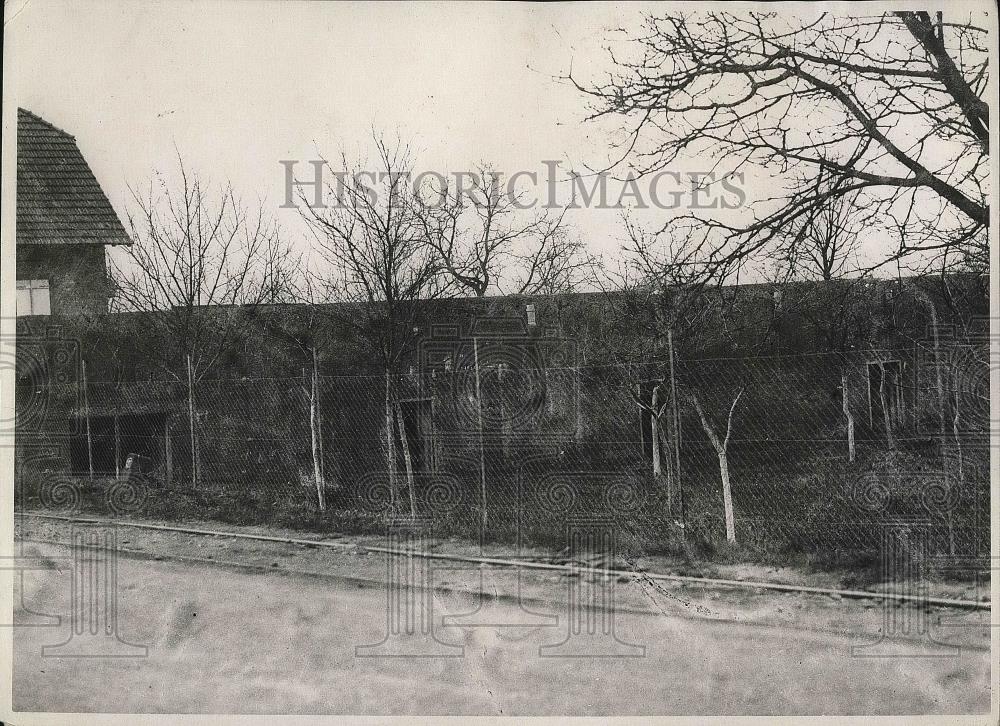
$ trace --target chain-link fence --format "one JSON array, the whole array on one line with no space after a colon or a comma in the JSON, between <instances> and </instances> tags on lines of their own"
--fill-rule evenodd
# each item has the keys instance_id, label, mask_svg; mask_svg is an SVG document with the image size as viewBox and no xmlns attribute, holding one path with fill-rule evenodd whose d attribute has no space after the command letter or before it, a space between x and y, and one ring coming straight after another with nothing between
<instances>
[{"instance_id":1,"label":"chain-link fence","mask_svg":"<svg viewBox=\"0 0 1000 726\"><path fill-rule=\"evenodd\" d=\"M561 546L566 521L597 517L614 523L623 551L712 553L733 544L745 555L779 560L797 552L824 559L877 553L881 523L915 519L929 523L933 549L946 554L979 554L989 549L989 366L986 340L923 341L903 350L701 359L681 358L588 366L569 340L493 336L477 338L437 335L422 345L412 365L395 375L335 375L324 367L322 349L300 376L162 381L22 380L18 387L19 442L44 443L45 456L27 455L22 445L17 458L22 507L56 501L52 487L71 479L82 493L70 505L99 509L110 486L132 483L119 499L118 510L155 518L211 518L229 522L377 532L394 516L431 517L438 533L525 544Z\"/></svg>"}]
</instances>

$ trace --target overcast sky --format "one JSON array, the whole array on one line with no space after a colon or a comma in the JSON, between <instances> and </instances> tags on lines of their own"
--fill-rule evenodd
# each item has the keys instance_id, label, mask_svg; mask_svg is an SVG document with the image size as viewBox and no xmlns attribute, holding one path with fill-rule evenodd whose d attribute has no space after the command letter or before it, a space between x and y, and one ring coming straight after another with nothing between
<instances>
[{"instance_id":1,"label":"overcast sky","mask_svg":"<svg viewBox=\"0 0 1000 726\"><path fill-rule=\"evenodd\" d=\"M543 185L546 160L559 160L562 171L602 167L617 156L612 143L621 137L616 122L584 122L588 99L561 78L570 71L584 82L598 80L613 66L604 48L609 42L624 50L617 28L638 29L644 12L678 6L598 3L503 4L475 3L350 3L261 0L10 0L5 6L7 60L14 59L7 97L73 134L119 213L124 217L129 184L141 187L157 171L175 174L178 151L188 167L215 182L229 181L249 204L260 198L292 242L307 252L309 235L297 211L279 208L285 197L283 160L299 159L304 174L310 159L370 154L372 129L409 141L417 152L417 170L458 173L484 162L506 174L537 172ZM592 251L614 260L625 234L618 210L574 209L566 219ZM748 198L768 196L777 181L764 175L744 180ZM800 20L825 10L855 12L855 5L819 3L794 8ZM694 158L674 163L677 173L705 171L712 165ZM638 215L638 222L659 227L670 213L661 210ZM882 235L862 242L863 248L882 248Z\"/></svg>"},{"instance_id":2,"label":"overcast sky","mask_svg":"<svg viewBox=\"0 0 1000 726\"><path fill-rule=\"evenodd\" d=\"M151 2L14 2L6 11L16 72L15 91L18 103L73 134L116 208L123 212L128 184L142 184L154 169L171 169L176 148L189 166L217 181L230 180L247 198L263 197L289 235L302 235L296 211L279 209L284 193L281 159L305 159L365 151L373 128L399 135L417 147L421 168L445 171L465 170L483 160L510 174L520 170L544 171L542 161L557 158L567 167L601 164L610 157L611 128L582 122L586 101L577 90L555 79L569 70L586 78L609 66L601 48L613 27L638 24L643 7L626 4L493 5L456 3L419 5L241 1ZM617 211L577 211L571 220L581 237L596 251L614 250L622 234Z\"/></svg>"}]
</instances>

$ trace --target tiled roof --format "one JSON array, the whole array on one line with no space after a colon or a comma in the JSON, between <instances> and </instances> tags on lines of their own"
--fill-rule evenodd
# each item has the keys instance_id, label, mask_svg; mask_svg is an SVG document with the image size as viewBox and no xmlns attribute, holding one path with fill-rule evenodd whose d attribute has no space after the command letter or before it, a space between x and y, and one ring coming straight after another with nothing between
<instances>
[{"instance_id":1,"label":"tiled roof","mask_svg":"<svg viewBox=\"0 0 1000 726\"><path fill-rule=\"evenodd\" d=\"M24 109L18 109L17 158L16 244L132 244L125 229L76 144L74 137Z\"/></svg>"}]
</instances>

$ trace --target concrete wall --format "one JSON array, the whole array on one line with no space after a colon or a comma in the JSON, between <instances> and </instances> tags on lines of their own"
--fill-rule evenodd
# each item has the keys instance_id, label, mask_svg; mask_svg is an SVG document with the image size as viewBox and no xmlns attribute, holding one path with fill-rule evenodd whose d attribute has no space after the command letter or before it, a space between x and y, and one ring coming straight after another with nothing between
<instances>
[{"instance_id":1,"label":"concrete wall","mask_svg":"<svg viewBox=\"0 0 1000 726\"><path fill-rule=\"evenodd\" d=\"M398 371L396 399L428 401L437 457L459 463L478 460L479 442L471 358L479 347L487 454L495 460L515 460L540 449L555 455L645 457L640 413L631 395L641 381L664 375L662 363L642 363L631 351L643 328L612 308L607 296L595 294L535 300L538 326L522 329L525 299L449 300L436 303L420 323L421 339ZM714 467L715 455L684 395L694 390L711 416L723 424L733 393L745 384L735 436L755 452L771 452L767 465L813 462L817 446L829 444L843 457L842 377L846 383L858 441L879 445L885 438L880 421L869 422L868 362L876 346L883 358L901 361L905 419L896 433L900 438L918 438L938 431L939 407L927 351L927 311L902 294L889 315L881 303L861 306L845 329L851 336L845 349L829 352L798 304L780 319L780 336L774 333L774 316L759 313L773 297L763 288L732 311L757 322L740 326L744 341L705 348L714 331L701 331L699 345L682 340L678 346L677 374L684 446ZM309 469L309 425L303 374L312 368L311 344L319 349L324 448L330 465L329 478L347 485L384 466L384 377L375 359L350 326L331 310L314 317L306 306L262 307L247 318L215 366L196 387L203 474L207 481L232 480L242 486L296 481L300 469ZM54 342L47 331L58 319L20 319L19 335L27 337L28 326L39 348L73 344L88 365L88 403L95 416L167 415L172 421L177 475L184 476L189 457L186 378L181 360L163 354L180 347L149 312L66 318ZM18 384L19 411L35 396L46 404L44 419L32 429L42 440L65 431L83 397L71 381L53 386L51 373L42 371ZM977 313L976 306L966 305L954 319L943 300L938 306L942 323ZM814 317L825 323L833 306L820 300ZM761 344L761 329L771 328L770 339ZM802 452L792 451L791 441L804 442ZM942 338L943 361L952 343ZM496 363L507 363L501 382Z\"/></svg>"}]
</instances>

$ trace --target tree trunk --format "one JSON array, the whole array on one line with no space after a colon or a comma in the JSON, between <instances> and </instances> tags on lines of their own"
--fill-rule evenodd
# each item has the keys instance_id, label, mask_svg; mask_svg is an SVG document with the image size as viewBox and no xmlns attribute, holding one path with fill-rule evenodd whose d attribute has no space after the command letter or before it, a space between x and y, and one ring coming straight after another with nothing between
<instances>
[{"instance_id":1,"label":"tree trunk","mask_svg":"<svg viewBox=\"0 0 1000 726\"><path fill-rule=\"evenodd\" d=\"M855 445L854 419L850 410L847 380L847 374L842 372L842 401L843 411L846 421L849 462L854 462L856 454Z\"/></svg>"},{"instance_id":2,"label":"tree trunk","mask_svg":"<svg viewBox=\"0 0 1000 726\"><path fill-rule=\"evenodd\" d=\"M394 428L391 397L390 376L388 369L386 372L384 411L385 437L387 469L390 493L390 509L395 515L398 499L395 464Z\"/></svg>"},{"instance_id":3,"label":"tree trunk","mask_svg":"<svg viewBox=\"0 0 1000 726\"><path fill-rule=\"evenodd\" d=\"M314 368L311 378L311 384L309 396L311 448L313 467L313 473L317 496L317 505L319 512L324 512L326 508L325 495L325 483L323 479L319 447L318 414L318 383Z\"/></svg>"},{"instance_id":4,"label":"tree trunk","mask_svg":"<svg viewBox=\"0 0 1000 726\"><path fill-rule=\"evenodd\" d=\"M659 386L654 386L651 397L650 425L652 458L652 472L655 481L659 482L662 474L659 434L658 418L658 406Z\"/></svg>"},{"instance_id":5,"label":"tree trunk","mask_svg":"<svg viewBox=\"0 0 1000 726\"><path fill-rule=\"evenodd\" d=\"M708 420L696 396L692 395L691 399L705 432L717 454L719 462L722 487L727 541L734 544L736 540L735 529L735 521L729 472L727 450L730 437L733 413L743 392L742 388L734 399L731 405L727 422L725 439L721 441Z\"/></svg>"},{"instance_id":6,"label":"tree trunk","mask_svg":"<svg viewBox=\"0 0 1000 726\"><path fill-rule=\"evenodd\" d=\"M414 478L410 448L405 429L405 424L401 405L398 401L395 405L397 422L401 448L403 454L409 498L410 512L411 517L416 518L416 501L414 487Z\"/></svg>"},{"instance_id":7,"label":"tree trunk","mask_svg":"<svg viewBox=\"0 0 1000 726\"><path fill-rule=\"evenodd\" d=\"M324 482L324 488L326 484L323 428L322 401L320 390L320 385L318 367L317 353L314 347L312 351L313 359L313 373L315 380L315 386L316 392L315 396L316 414L316 425L318 433L318 446L320 469L320 474Z\"/></svg>"},{"instance_id":8,"label":"tree trunk","mask_svg":"<svg viewBox=\"0 0 1000 726\"><path fill-rule=\"evenodd\" d=\"M188 406L190 437L191 455L191 464L192 488L197 488L200 479L198 468L197 441L195 416L193 371L190 353L187 357L187 366L189 390L188 391ZM116 461L116 475L118 465Z\"/></svg>"},{"instance_id":9,"label":"tree trunk","mask_svg":"<svg viewBox=\"0 0 1000 726\"><path fill-rule=\"evenodd\" d=\"M663 464L664 454L669 455L670 449L670 444L666 433L661 425L661 419L667 409L666 402L660 404L660 384L653 388L651 399L651 411L650 415L652 446L653 470L654 479L658 482L662 481L666 491L666 499L668 507L668 511L672 511L673 484L672 480L673 466L667 466L665 470Z\"/></svg>"},{"instance_id":10,"label":"tree trunk","mask_svg":"<svg viewBox=\"0 0 1000 726\"><path fill-rule=\"evenodd\" d=\"M666 495L667 511L672 514L673 510L674 482L674 467L672 463L661 469L665 483ZM672 451L668 435L660 423L661 416L657 416L654 421L655 429L661 445L661 450L666 456L670 457Z\"/></svg>"},{"instance_id":11,"label":"tree trunk","mask_svg":"<svg viewBox=\"0 0 1000 726\"><path fill-rule=\"evenodd\" d=\"M718 451L718 455L723 492L726 531L727 541L731 543L736 543L735 524L730 481L729 474L727 451L723 448Z\"/></svg>"},{"instance_id":12,"label":"tree trunk","mask_svg":"<svg viewBox=\"0 0 1000 726\"><path fill-rule=\"evenodd\" d=\"M687 541L686 524L686 507L681 468L680 445L680 438L681 434L679 412L677 403L675 371L674 367L675 355L673 341L672 330L668 330L668 344L670 357L671 409L671 437L673 446L672 451L672 463L676 468L676 476L675 480L679 498L681 525L685 542Z\"/></svg>"}]
</instances>

